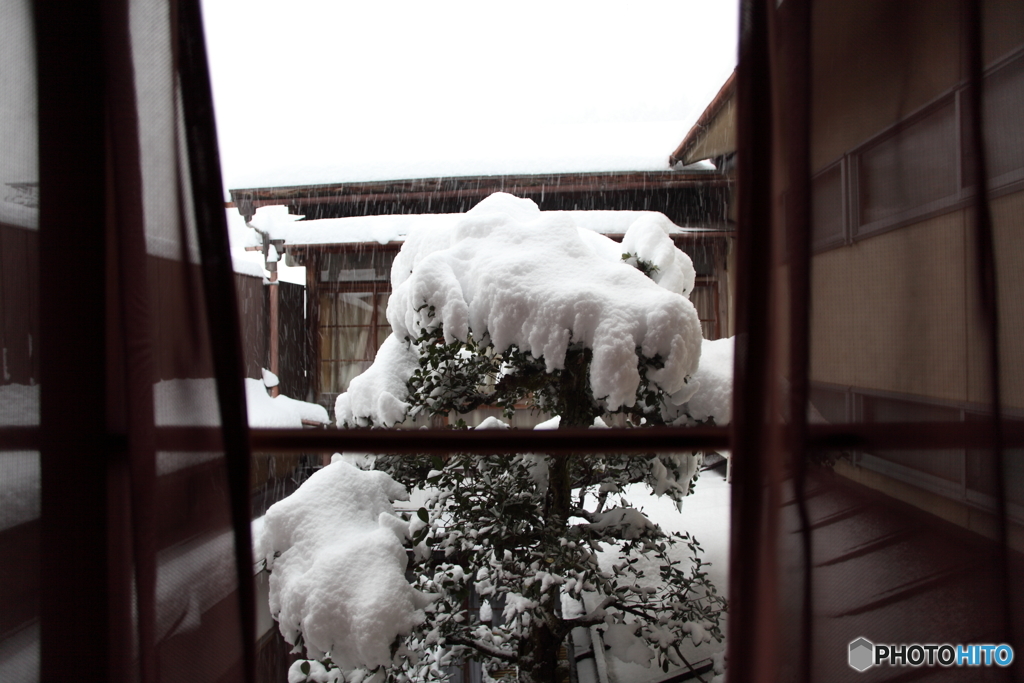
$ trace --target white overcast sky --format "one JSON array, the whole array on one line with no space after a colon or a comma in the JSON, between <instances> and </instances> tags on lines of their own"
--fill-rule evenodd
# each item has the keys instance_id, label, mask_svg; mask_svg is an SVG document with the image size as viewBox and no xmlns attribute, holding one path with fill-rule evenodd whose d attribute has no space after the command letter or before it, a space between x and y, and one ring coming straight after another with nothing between
<instances>
[{"instance_id":1,"label":"white overcast sky","mask_svg":"<svg viewBox=\"0 0 1024 683\"><path fill-rule=\"evenodd\" d=\"M667 168L667 158L735 66L738 0L691 0L591 2L358 2L343 0L203 0L225 184L227 188L455 175Z\"/></svg>"}]
</instances>

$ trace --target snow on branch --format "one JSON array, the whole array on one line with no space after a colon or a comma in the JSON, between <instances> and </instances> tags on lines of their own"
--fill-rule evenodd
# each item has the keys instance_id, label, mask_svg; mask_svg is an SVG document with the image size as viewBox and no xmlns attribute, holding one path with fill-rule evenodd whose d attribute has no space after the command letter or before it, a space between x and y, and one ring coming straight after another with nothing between
<instances>
[{"instance_id":1,"label":"snow on branch","mask_svg":"<svg viewBox=\"0 0 1024 683\"><path fill-rule=\"evenodd\" d=\"M689 377L698 369L702 337L698 314L687 297L695 278L692 261L671 242L669 220L644 215L628 228L622 245L575 224L571 213L541 212L533 201L495 192L454 223L439 223L411 233L392 265L392 293L386 314L394 333L379 352L373 367L352 381L348 392L339 397L336 409L339 425L394 425L408 410L406 383L413 371L412 364L422 351L415 342L436 329L443 338L431 343L488 342L499 355L512 347L541 361L546 373L564 368L569 347L579 345L593 352L588 376L593 395L608 412L635 405L642 375L667 395L675 406L685 403L698 387ZM652 278L623 260L623 244L634 250L628 255L654 267Z\"/></svg>"},{"instance_id":2,"label":"snow on branch","mask_svg":"<svg viewBox=\"0 0 1024 683\"><path fill-rule=\"evenodd\" d=\"M270 608L287 642L297 644L300 634L309 657L319 659L329 654L334 663L344 668L373 667L391 663L390 645L399 635L407 635L424 617L422 610L431 600L411 587L404 575L407 559L403 545L409 526L395 515L391 501L408 499L406 489L383 472L361 470L339 459L311 476L294 494L271 507L267 512L259 547L270 571Z\"/></svg>"},{"instance_id":3,"label":"snow on branch","mask_svg":"<svg viewBox=\"0 0 1024 683\"><path fill-rule=\"evenodd\" d=\"M453 644L471 647L488 656L496 658L508 662L515 663L517 659L516 653L506 650L476 639L466 638L455 636L448 636L447 641Z\"/></svg>"}]
</instances>

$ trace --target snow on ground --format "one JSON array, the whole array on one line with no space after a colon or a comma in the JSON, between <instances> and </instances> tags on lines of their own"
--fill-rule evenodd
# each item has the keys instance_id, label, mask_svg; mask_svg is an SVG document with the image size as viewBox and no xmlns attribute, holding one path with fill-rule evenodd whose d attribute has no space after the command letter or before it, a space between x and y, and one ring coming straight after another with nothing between
<instances>
[{"instance_id":1,"label":"snow on ground","mask_svg":"<svg viewBox=\"0 0 1024 683\"><path fill-rule=\"evenodd\" d=\"M651 521L658 524L666 532L691 533L705 550L700 559L707 565L707 573L720 594L727 597L729 552L731 487L717 470L702 472L692 495L685 497L681 513L667 496L659 497L649 492L645 484L634 484L625 488L625 497ZM612 682L618 683L647 683L664 679L680 673L682 669L669 671L667 675L656 667L646 668L638 664L624 662L614 657L607 657ZM688 662L694 664L725 650L725 642L717 643L713 640L695 648L691 639L683 643L682 651ZM607 549L600 556L601 566L607 570L621 559L613 549ZM689 552L684 543L674 549L673 557L685 562ZM651 564L652 583L645 585L653 585L658 575L656 564ZM720 623L724 634L727 627L727 619L723 618Z\"/></svg>"},{"instance_id":2,"label":"snow on ground","mask_svg":"<svg viewBox=\"0 0 1024 683\"><path fill-rule=\"evenodd\" d=\"M0 427L39 426L39 385L30 385L9 384L0 386Z\"/></svg>"},{"instance_id":3,"label":"snow on ground","mask_svg":"<svg viewBox=\"0 0 1024 683\"><path fill-rule=\"evenodd\" d=\"M220 424L215 379L211 378L163 380L154 385L155 414L157 426L216 426ZM329 419L326 410L319 405L293 399L282 395L271 399L262 380L246 378L245 383L249 426L256 428L277 428L284 427L301 428L303 419L327 425Z\"/></svg>"},{"instance_id":4,"label":"snow on ground","mask_svg":"<svg viewBox=\"0 0 1024 683\"><path fill-rule=\"evenodd\" d=\"M0 454L0 531L13 527L40 517L40 456L38 451L13 451ZM13 384L0 386L0 427L30 427L39 425L39 385L31 386Z\"/></svg>"},{"instance_id":5,"label":"snow on ground","mask_svg":"<svg viewBox=\"0 0 1024 683\"><path fill-rule=\"evenodd\" d=\"M327 425L330 421L326 409L317 404L298 400L282 395L270 398L263 381L246 377L245 383L249 425L253 427L270 428L278 427L287 428L301 428L304 420Z\"/></svg>"},{"instance_id":6,"label":"snow on ground","mask_svg":"<svg viewBox=\"0 0 1024 683\"><path fill-rule=\"evenodd\" d=\"M38 208L13 201L7 200L0 200L0 223L19 227L34 231L38 229L38 219L39 213Z\"/></svg>"},{"instance_id":7,"label":"snow on ground","mask_svg":"<svg viewBox=\"0 0 1024 683\"><path fill-rule=\"evenodd\" d=\"M294 643L301 632L308 657L319 659L329 652L332 660L343 669L377 666L391 661L390 645L397 635L408 633L423 616L421 610L429 601L409 584L404 574L407 558L402 543L409 530L409 523L397 517L391 501L409 498L405 488L383 472L361 470L338 457L330 465L314 473L295 493L271 507L265 516L259 547L270 573L270 607L287 642Z\"/></svg>"},{"instance_id":8,"label":"snow on ground","mask_svg":"<svg viewBox=\"0 0 1024 683\"><path fill-rule=\"evenodd\" d=\"M0 453L0 531L10 528L37 518L40 514L40 455L38 451L11 451Z\"/></svg>"},{"instance_id":9,"label":"snow on ground","mask_svg":"<svg viewBox=\"0 0 1024 683\"><path fill-rule=\"evenodd\" d=\"M569 344L578 342L593 350L590 379L593 391L610 411L634 403L639 381L637 349L647 358L660 356L664 367L648 370L648 377L682 405L697 386L686 383L699 362L701 333L695 308L685 295L694 278L691 260L672 245L667 220L643 217L627 227L626 235L640 259L665 266L660 285L622 261L621 245L575 224L571 213L541 212L533 201L495 192L448 227L439 225L410 234L390 271L393 291L386 315L393 331L370 370L353 380L348 392L340 395L335 409L339 424L396 424L408 409L405 383L416 363L416 349L405 340L442 325L446 342L487 334L499 353L513 345L545 361L548 372L562 368Z\"/></svg>"}]
</instances>

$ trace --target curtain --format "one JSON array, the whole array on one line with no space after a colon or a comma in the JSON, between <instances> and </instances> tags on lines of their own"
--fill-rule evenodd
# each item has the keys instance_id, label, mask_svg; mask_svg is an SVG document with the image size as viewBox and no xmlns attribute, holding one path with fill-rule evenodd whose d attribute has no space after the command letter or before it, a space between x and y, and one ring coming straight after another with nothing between
<instances>
[{"instance_id":1,"label":"curtain","mask_svg":"<svg viewBox=\"0 0 1024 683\"><path fill-rule=\"evenodd\" d=\"M1020 680L1021 666L946 667L881 658L878 646L1008 644L1020 653L1024 610L1024 486L1020 421L1024 416L1023 280L1024 264L1024 123L1024 5L1000 0L938 0L934 1L748 0L743 3L737 91L738 293L737 376L733 430L733 560L730 584L729 681L955 680Z\"/></svg>"},{"instance_id":2,"label":"curtain","mask_svg":"<svg viewBox=\"0 0 1024 683\"><path fill-rule=\"evenodd\" d=\"M193 681L253 680L254 610L249 507L249 457L237 315L198 3L151 0L52 4L15 0L3 3L0 108L4 152L0 230L4 370L0 390L0 600L0 680Z\"/></svg>"}]
</instances>

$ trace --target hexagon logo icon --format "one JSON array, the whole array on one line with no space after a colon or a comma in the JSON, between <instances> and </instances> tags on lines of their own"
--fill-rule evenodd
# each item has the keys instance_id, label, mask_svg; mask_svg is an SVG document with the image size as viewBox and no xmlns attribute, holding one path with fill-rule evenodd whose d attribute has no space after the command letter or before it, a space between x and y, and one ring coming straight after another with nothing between
<instances>
[{"instance_id":1,"label":"hexagon logo icon","mask_svg":"<svg viewBox=\"0 0 1024 683\"><path fill-rule=\"evenodd\" d=\"M873 665L873 653L874 647L873 643L862 637L861 637L849 643L849 663L850 667L860 672L864 671Z\"/></svg>"}]
</instances>

